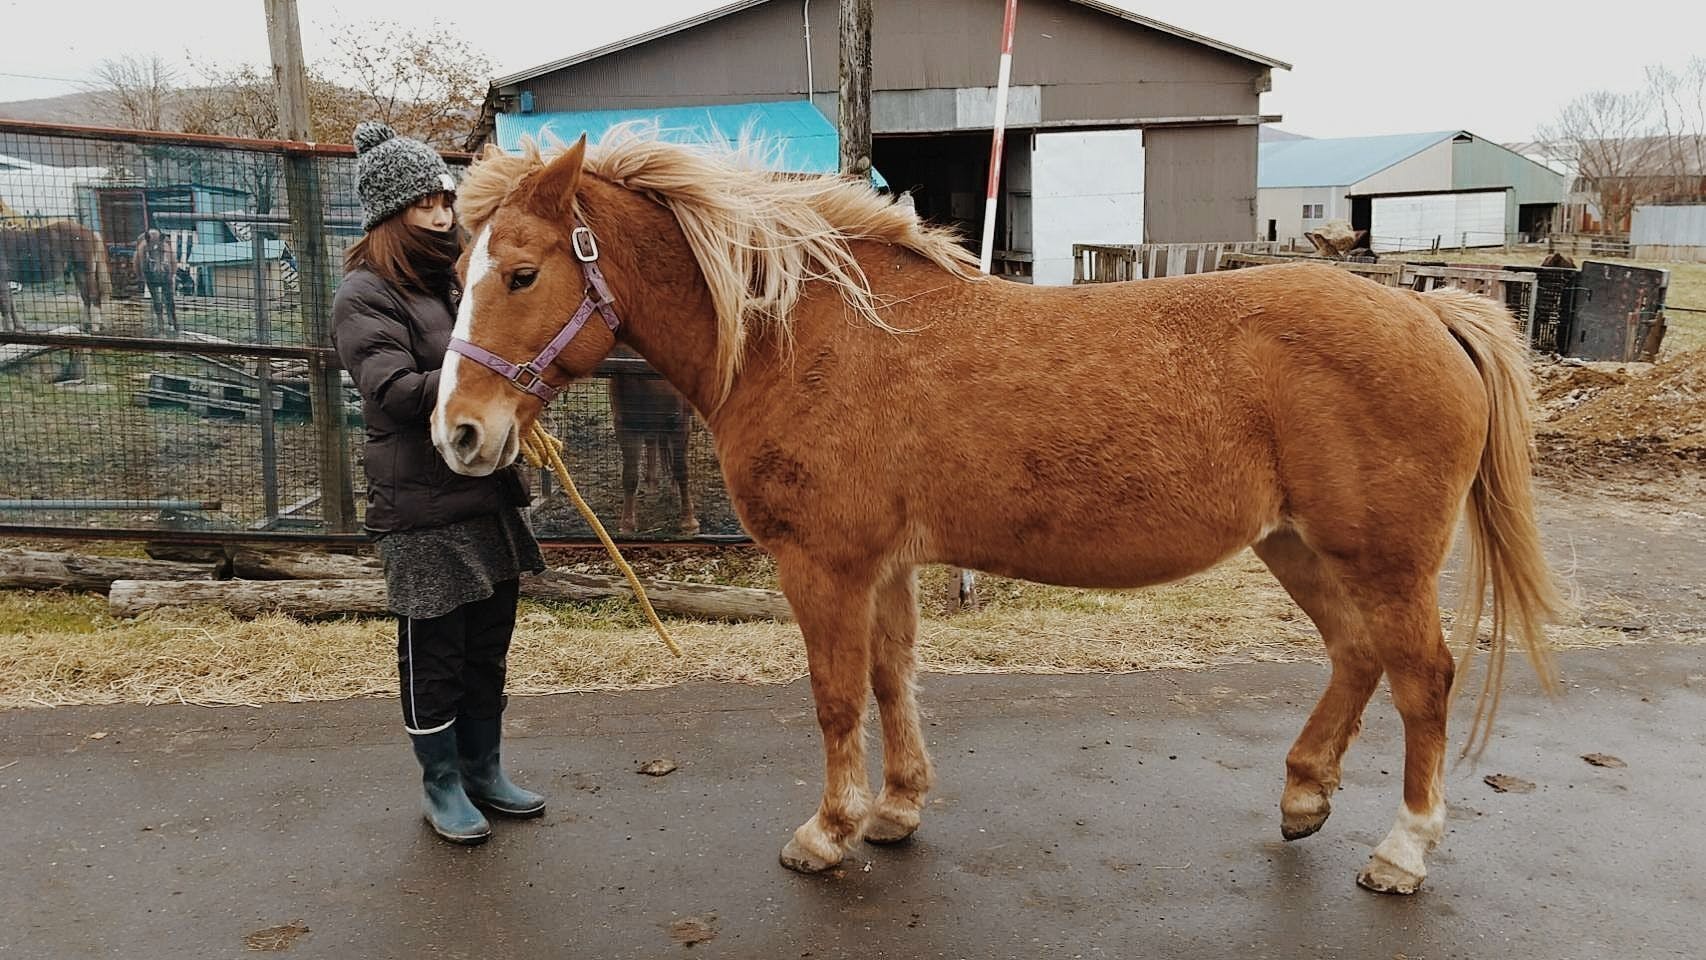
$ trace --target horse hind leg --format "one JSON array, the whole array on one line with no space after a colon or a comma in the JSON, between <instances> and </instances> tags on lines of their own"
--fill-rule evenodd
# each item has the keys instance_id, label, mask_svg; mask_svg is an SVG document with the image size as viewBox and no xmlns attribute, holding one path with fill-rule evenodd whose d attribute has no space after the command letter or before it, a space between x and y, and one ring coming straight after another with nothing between
<instances>
[{"instance_id":1,"label":"horse hind leg","mask_svg":"<svg viewBox=\"0 0 1706 960\"><path fill-rule=\"evenodd\" d=\"M1254 545L1256 553L1321 632L1332 665L1329 683L1287 756L1285 788L1281 800L1281 832L1286 840L1302 839L1318 831L1331 814L1331 800L1339 785L1343 756L1360 730L1362 714L1382 674L1381 664L1368 644L1361 618L1340 583L1322 559L1292 531L1283 530Z\"/></svg>"},{"instance_id":2,"label":"horse hind leg","mask_svg":"<svg viewBox=\"0 0 1706 960\"><path fill-rule=\"evenodd\" d=\"M660 491L660 447L659 436L655 433L649 432L644 437L643 454L642 487L648 496L655 496Z\"/></svg>"},{"instance_id":3,"label":"horse hind leg","mask_svg":"<svg viewBox=\"0 0 1706 960\"><path fill-rule=\"evenodd\" d=\"M639 484L639 456L644 442L642 436L619 424L617 430L622 460L623 505L619 525L619 533L626 535L635 533L637 529L637 492Z\"/></svg>"},{"instance_id":4,"label":"horse hind leg","mask_svg":"<svg viewBox=\"0 0 1706 960\"><path fill-rule=\"evenodd\" d=\"M1434 575L1419 577L1409 590L1373 592L1362 606L1376 650L1388 677L1394 703L1404 723L1405 755L1403 798L1395 823L1358 876L1360 886L1382 893L1413 894L1426 877L1425 858L1443 837L1446 817L1443 780L1448 705L1455 664L1440 627Z\"/></svg>"},{"instance_id":5,"label":"horse hind leg","mask_svg":"<svg viewBox=\"0 0 1706 960\"><path fill-rule=\"evenodd\" d=\"M104 322L101 292L98 278L93 269L80 266L74 263L71 267L72 276L82 304L85 331L99 333L104 331Z\"/></svg>"},{"instance_id":6,"label":"horse hind leg","mask_svg":"<svg viewBox=\"0 0 1706 960\"><path fill-rule=\"evenodd\" d=\"M933 772L920 729L915 687L918 608L915 572L909 568L896 573L878 588L875 599L871 654L871 679L881 718L884 752L883 756L884 782L880 793L864 824L864 839L877 844L897 843L910 837L920 825L924 799L933 784Z\"/></svg>"},{"instance_id":7,"label":"horse hind leg","mask_svg":"<svg viewBox=\"0 0 1706 960\"><path fill-rule=\"evenodd\" d=\"M691 424L684 419L683 427L669 434L666 450L673 481L678 491L680 506L679 532L684 536L694 536L700 532L701 526L696 514L689 483L689 471L688 452ZM684 418L691 414L683 414Z\"/></svg>"}]
</instances>

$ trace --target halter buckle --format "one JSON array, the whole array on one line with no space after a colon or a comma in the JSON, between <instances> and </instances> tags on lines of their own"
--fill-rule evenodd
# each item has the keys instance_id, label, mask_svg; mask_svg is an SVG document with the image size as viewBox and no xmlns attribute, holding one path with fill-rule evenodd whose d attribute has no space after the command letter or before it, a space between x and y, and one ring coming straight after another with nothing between
<instances>
[{"instance_id":1,"label":"halter buckle","mask_svg":"<svg viewBox=\"0 0 1706 960\"><path fill-rule=\"evenodd\" d=\"M513 386L524 392L532 393L536 387L544 382L541 372L529 364L521 364L516 367L515 371L509 379Z\"/></svg>"},{"instance_id":2,"label":"halter buckle","mask_svg":"<svg viewBox=\"0 0 1706 960\"><path fill-rule=\"evenodd\" d=\"M576 258L584 263L592 263L599 259L599 253L595 237L588 227L581 225L575 227L571 234L571 245Z\"/></svg>"}]
</instances>

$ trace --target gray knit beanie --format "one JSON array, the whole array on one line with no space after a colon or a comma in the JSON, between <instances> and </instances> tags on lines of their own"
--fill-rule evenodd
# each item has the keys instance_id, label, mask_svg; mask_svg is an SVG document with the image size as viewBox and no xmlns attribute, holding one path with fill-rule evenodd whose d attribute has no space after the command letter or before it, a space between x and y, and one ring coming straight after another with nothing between
<instances>
[{"instance_id":1,"label":"gray knit beanie","mask_svg":"<svg viewBox=\"0 0 1706 960\"><path fill-rule=\"evenodd\" d=\"M356 127L354 135L358 168L358 191L363 209L363 229L367 230L424 197L441 192L454 192L455 184L448 167L435 150L419 140L401 137L387 124L365 120Z\"/></svg>"}]
</instances>

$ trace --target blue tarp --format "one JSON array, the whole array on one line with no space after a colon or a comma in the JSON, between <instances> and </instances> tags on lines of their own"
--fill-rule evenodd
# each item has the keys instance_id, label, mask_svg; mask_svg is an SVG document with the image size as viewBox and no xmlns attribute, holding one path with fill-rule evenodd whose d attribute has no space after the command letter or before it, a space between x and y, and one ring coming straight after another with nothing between
<instances>
[{"instance_id":1,"label":"blue tarp","mask_svg":"<svg viewBox=\"0 0 1706 960\"><path fill-rule=\"evenodd\" d=\"M519 148L523 136L548 146L553 138L570 144L584 132L594 144L608 130L621 123L636 121L657 124L659 138L671 142L737 144L744 133L761 143L761 155L769 158L773 169L788 173L829 174L839 170L838 134L833 124L808 101L783 101L701 106L513 114L503 113L496 115L496 143L509 152ZM873 169L873 181L880 187L886 187L886 181Z\"/></svg>"}]
</instances>

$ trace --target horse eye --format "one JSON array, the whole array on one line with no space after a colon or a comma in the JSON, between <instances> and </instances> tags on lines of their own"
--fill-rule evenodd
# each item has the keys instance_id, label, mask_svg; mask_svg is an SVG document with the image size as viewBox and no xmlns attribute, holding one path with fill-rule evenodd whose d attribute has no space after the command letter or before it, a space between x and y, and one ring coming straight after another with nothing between
<instances>
[{"instance_id":1,"label":"horse eye","mask_svg":"<svg viewBox=\"0 0 1706 960\"><path fill-rule=\"evenodd\" d=\"M512 276L509 282L509 289L513 291L528 287L534 282L537 276L537 270L518 270Z\"/></svg>"}]
</instances>

